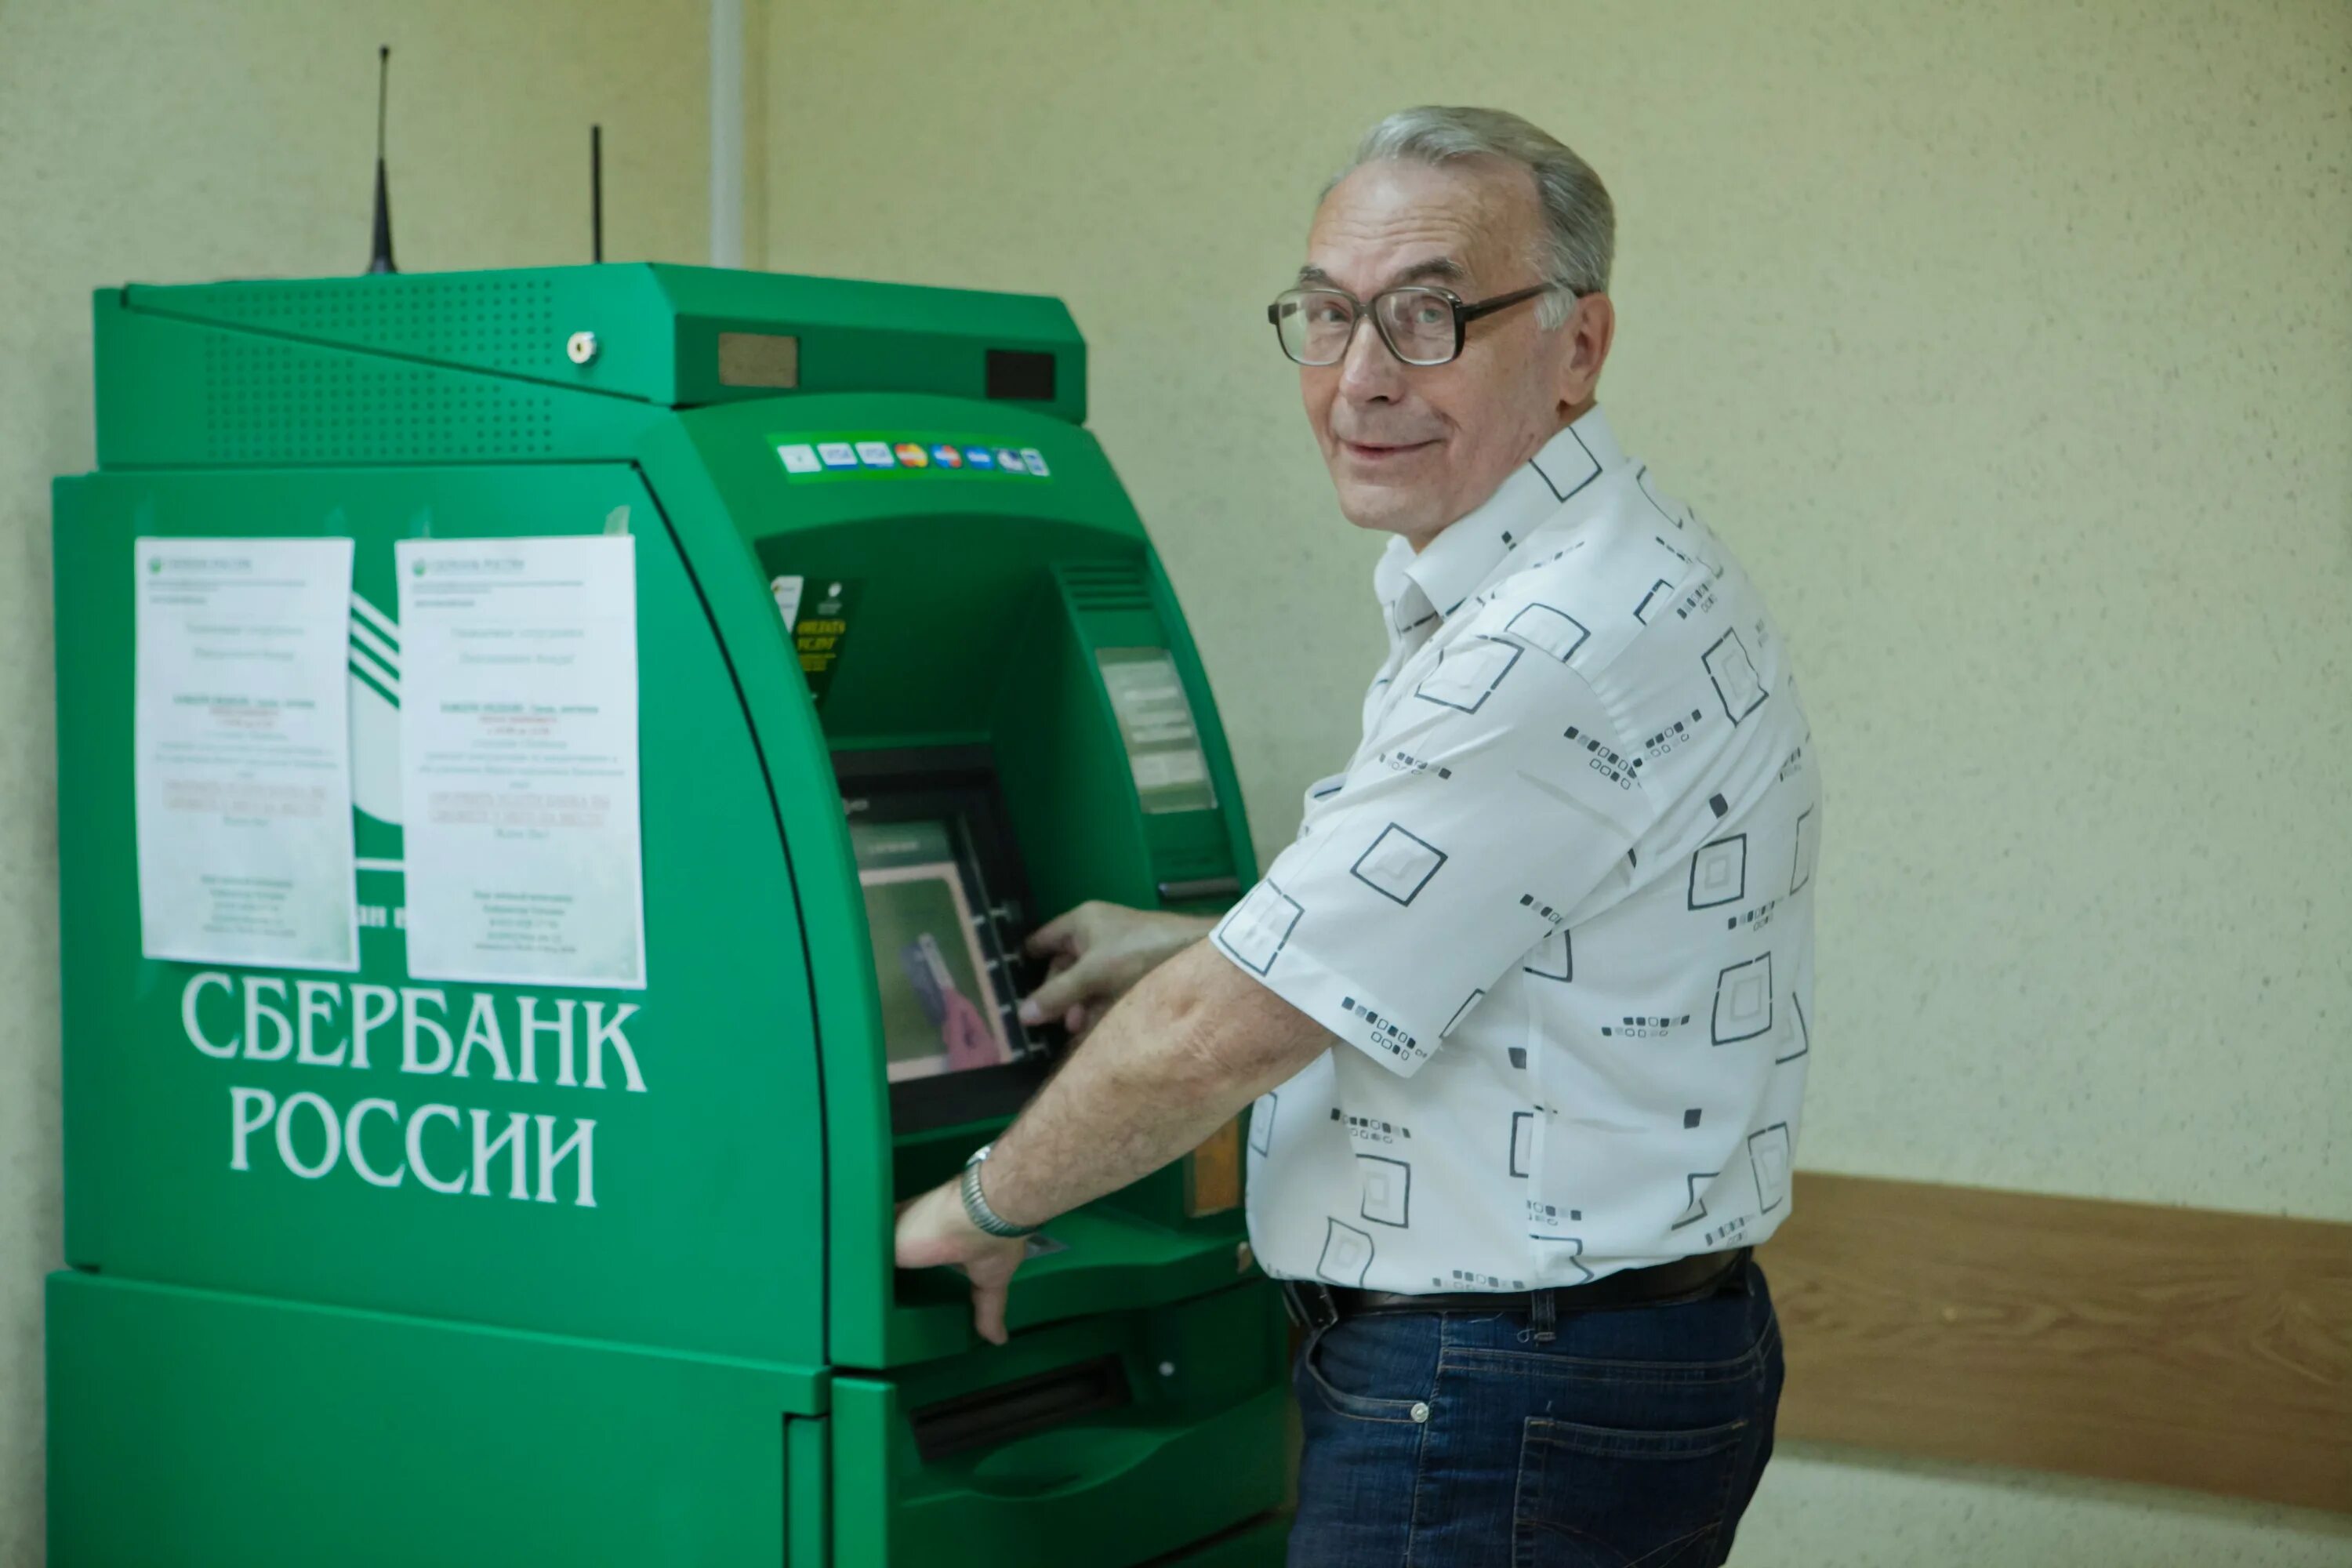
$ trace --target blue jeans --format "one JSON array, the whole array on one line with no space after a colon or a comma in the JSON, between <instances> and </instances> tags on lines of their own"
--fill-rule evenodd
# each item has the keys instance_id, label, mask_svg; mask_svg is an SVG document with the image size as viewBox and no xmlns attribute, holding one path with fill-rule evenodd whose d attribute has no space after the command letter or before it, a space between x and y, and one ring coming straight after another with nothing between
<instances>
[{"instance_id":1,"label":"blue jeans","mask_svg":"<svg viewBox=\"0 0 2352 1568\"><path fill-rule=\"evenodd\" d=\"M1289 1568L1688 1568L1722 1563L1769 1455L1783 1370L1778 1324L1762 1272L1750 1261L1706 1300L1561 1315L1553 1342L1535 1342L1526 1312L1371 1315L1351 1318L1308 1338L1293 1375L1304 1428L1298 1508L1289 1546Z\"/></svg>"}]
</instances>

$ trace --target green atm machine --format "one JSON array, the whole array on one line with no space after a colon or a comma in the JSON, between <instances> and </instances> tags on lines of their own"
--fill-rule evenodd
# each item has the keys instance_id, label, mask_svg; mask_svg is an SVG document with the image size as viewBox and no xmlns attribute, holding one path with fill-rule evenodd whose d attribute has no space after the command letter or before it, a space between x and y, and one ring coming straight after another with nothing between
<instances>
[{"instance_id":1,"label":"green atm machine","mask_svg":"<svg viewBox=\"0 0 2352 1568\"><path fill-rule=\"evenodd\" d=\"M978 1342L959 1276L893 1270L893 1203L949 1176L1039 1085L1065 1042L1019 1024L1025 931L1083 899L1213 911L1255 875L1237 786L1197 655L1151 544L1085 420L1085 346L1057 300L635 264L631 266L105 289L95 297L98 471L55 487L67 1261L47 1290L50 1562L62 1565L688 1564L1230 1565L1279 1561L1286 1457L1283 1318L1243 1240L1236 1127L1176 1166L1050 1226L1012 1291L1010 1347ZM409 973L401 820L396 542L578 534L635 541L646 984L635 991L457 984ZM134 540L352 539L351 710L360 968L344 973L168 962L143 957L134 834Z\"/></svg>"}]
</instances>

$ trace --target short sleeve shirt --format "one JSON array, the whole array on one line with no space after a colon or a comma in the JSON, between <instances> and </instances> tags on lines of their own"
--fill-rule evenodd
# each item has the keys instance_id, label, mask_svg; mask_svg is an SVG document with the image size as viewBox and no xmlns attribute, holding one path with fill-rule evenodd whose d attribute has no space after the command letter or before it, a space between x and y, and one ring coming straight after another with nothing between
<instances>
[{"instance_id":1,"label":"short sleeve shirt","mask_svg":"<svg viewBox=\"0 0 2352 1568\"><path fill-rule=\"evenodd\" d=\"M1364 701L1362 740L1346 771L1311 787L1299 836L1214 931L1215 946L1342 1042L1252 1110L1247 1205L1256 1257L1275 1275L1405 1292L1530 1289L1760 1241L1784 1218L1811 1029L1812 894L1822 814L1817 768L1786 647L1753 584L1706 525L1625 456L1597 409L1562 431L1488 500L1415 553L1397 539L1374 575L1391 647Z\"/></svg>"}]
</instances>

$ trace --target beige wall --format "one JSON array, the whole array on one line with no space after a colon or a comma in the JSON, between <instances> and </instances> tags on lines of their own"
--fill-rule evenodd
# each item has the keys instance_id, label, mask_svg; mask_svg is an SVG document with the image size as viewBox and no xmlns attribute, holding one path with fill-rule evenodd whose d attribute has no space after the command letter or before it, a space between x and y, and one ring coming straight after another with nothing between
<instances>
[{"instance_id":1,"label":"beige wall","mask_svg":"<svg viewBox=\"0 0 2352 1568\"><path fill-rule=\"evenodd\" d=\"M1378 113L1414 101L1493 102L1536 118L1598 164L1620 203L1619 339L1603 394L1622 436L1727 535L1768 590L1794 642L1829 785L1817 1047L1802 1161L1817 1168L2352 1220L2352 844L2340 805L2352 754L2352 9L2341 4L1685 3L1456 0L1453 5L897 1L772 6L767 55L767 265L786 269L1052 292L1068 299L1093 346L1093 419L1152 527L1202 642L1266 854L1293 832L1300 786L1344 759L1379 639L1365 582L1374 546L1338 520L1260 309L1293 268L1318 182ZM1905 1470L1812 1452L1775 1468L1741 1561L1864 1563L2345 1561L2352 1538L2327 1520L1979 1472Z\"/></svg>"},{"instance_id":2,"label":"beige wall","mask_svg":"<svg viewBox=\"0 0 2352 1568\"><path fill-rule=\"evenodd\" d=\"M701 0L633 0L586 6L558 0L0 0L0 1564L37 1563L42 1538L40 1277L60 1261L48 479L92 465L88 294L106 283L355 273L368 259L375 46L394 46L393 165L397 255L411 271L588 259L587 124L605 124L607 256L701 261L707 239L707 37Z\"/></svg>"}]
</instances>

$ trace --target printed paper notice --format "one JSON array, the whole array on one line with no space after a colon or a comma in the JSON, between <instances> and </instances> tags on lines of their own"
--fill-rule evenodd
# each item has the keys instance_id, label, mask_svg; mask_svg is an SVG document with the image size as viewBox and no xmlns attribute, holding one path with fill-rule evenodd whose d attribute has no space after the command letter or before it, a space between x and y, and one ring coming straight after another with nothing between
<instances>
[{"instance_id":1,"label":"printed paper notice","mask_svg":"<svg viewBox=\"0 0 2352 1568\"><path fill-rule=\"evenodd\" d=\"M395 547L404 660L401 723L408 972L416 978L641 989L645 984L634 539L623 536L400 542Z\"/></svg>"},{"instance_id":2,"label":"printed paper notice","mask_svg":"<svg viewBox=\"0 0 2352 1568\"><path fill-rule=\"evenodd\" d=\"M359 963L350 751L348 655L352 543L349 539L139 539L135 540L135 829L143 954L152 959L352 972Z\"/></svg>"}]
</instances>

